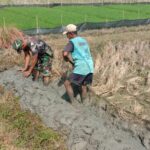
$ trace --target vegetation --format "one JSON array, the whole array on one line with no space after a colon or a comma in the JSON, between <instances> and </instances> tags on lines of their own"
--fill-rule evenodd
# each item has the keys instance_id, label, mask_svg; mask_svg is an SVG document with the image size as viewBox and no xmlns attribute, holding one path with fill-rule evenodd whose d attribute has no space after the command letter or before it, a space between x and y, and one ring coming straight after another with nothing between
<instances>
[{"instance_id":1,"label":"vegetation","mask_svg":"<svg viewBox=\"0 0 150 150\"><path fill-rule=\"evenodd\" d=\"M75 0L77 1L69 0L37 0L39 1L35 0L22 0L24 1L18 0L0 0L0 3L5 4L26 4L24 3L31 4L40 4L55 3L62 3L60 2L65 3L109 3L107 2L112 3L130 3L145 2L150 2L150 0Z\"/></svg>"},{"instance_id":2,"label":"vegetation","mask_svg":"<svg viewBox=\"0 0 150 150\"><path fill-rule=\"evenodd\" d=\"M52 130L44 126L39 117L28 112L22 111L19 104L18 98L14 96L11 92L5 91L3 87L1 85L0 88L0 148L1 150L10 149L21 150L25 149L32 150L36 149L40 150L44 149L45 150L64 150L66 149L64 145L64 140L61 135L60 135Z\"/></svg>"},{"instance_id":3,"label":"vegetation","mask_svg":"<svg viewBox=\"0 0 150 150\"><path fill-rule=\"evenodd\" d=\"M1 9L0 10L0 26L14 26L20 29L26 29L39 27L44 28L52 28L58 26L65 25L69 23L72 23L77 24L83 22L104 22L120 20L125 19L136 19L149 18L150 16L150 5L142 4L138 4L132 5L126 4L128 5L113 5L97 7L93 6L62 6L50 8L42 7L8 7Z\"/></svg>"}]
</instances>

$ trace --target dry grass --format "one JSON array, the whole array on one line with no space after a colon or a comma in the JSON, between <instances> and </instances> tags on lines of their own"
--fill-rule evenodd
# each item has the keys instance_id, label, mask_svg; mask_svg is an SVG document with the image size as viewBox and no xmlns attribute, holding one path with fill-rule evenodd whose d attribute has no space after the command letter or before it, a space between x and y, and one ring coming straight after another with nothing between
<instances>
[{"instance_id":1,"label":"dry grass","mask_svg":"<svg viewBox=\"0 0 150 150\"><path fill-rule=\"evenodd\" d=\"M10 49L6 49L4 50L0 50L0 72L8 69L11 67L15 66L13 65L18 65L22 64L22 60L23 61L21 56L20 56L15 52L13 51L15 50Z\"/></svg>"},{"instance_id":2,"label":"dry grass","mask_svg":"<svg viewBox=\"0 0 150 150\"><path fill-rule=\"evenodd\" d=\"M22 39L24 35L22 35L24 34L17 29L15 28L0 28L0 65L1 63L0 67L0 71L2 71L7 69L15 65L20 64L22 63L22 59L17 53L12 50L11 46L14 40L18 38Z\"/></svg>"},{"instance_id":3,"label":"dry grass","mask_svg":"<svg viewBox=\"0 0 150 150\"><path fill-rule=\"evenodd\" d=\"M0 137L0 149L13 150L31 150L35 149L54 150L66 150L65 143L64 145L64 140L61 135L44 126L39 118L39 117L28 112L22 112L17 98L12 94L12 92L5 91L5 89L4 88L0 86Z\"/></svg>"},{"instance_id":4,"label":"dry grass","mask_svg":"<svg viewBox=\"0 0 150 150\"><path fill-rule=\"evenodd\" d=\"M3 27L5 28L0 28L0 49L5 48L10 48L11 45L14 40L18 38L22 39L23 37L23 33L18 30L19 29L14 28L10 27L12 28L7 28Z\"/></svg>"},{"instance_id":5,"label":"dry grass","mask_svg":"<svg viewBox=\"0 0 150 150\"><path fill-rule=\"evenodd\" d=\"M150 25L145 27L127 28L107 30L102 30L96 33L89 31L88 33L92 36L85 35L91 44L95 61L95 76L94 81L93 88L97 95L103 97L111 104L116 108L120 116L127 119L130 113L132 114L132 118L137 119L136 118L150 121L150 116L149 118L150 110L150 104L149 97L150 99L149 88L149 83L150 77L149 75L150 63L149 59L150 55L149 51L150 49L149 41Z\"/></svg>"}]
</instances>

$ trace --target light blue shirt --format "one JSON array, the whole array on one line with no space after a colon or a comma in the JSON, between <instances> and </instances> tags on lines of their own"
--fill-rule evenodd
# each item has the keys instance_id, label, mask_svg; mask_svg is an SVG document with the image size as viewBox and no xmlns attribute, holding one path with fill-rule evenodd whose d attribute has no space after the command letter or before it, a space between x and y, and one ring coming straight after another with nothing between
<instances>
[{"instance_id":1,"label":"light blue shirt","mask_svg":"<svg viewBox=\"0 0 150 150\"><path fill-rule=\"evenodd\" d=\"M89 46L87 42L84 38L79 37L75 37L75 38L69 40L73 43L74 48L73 52L71 54L75 65L73 70L73 74L74 73L82 75L86 75L90 73L93 73L94 71L94 65L93 60L91 55Z\"/></svg>"}]
</instances>

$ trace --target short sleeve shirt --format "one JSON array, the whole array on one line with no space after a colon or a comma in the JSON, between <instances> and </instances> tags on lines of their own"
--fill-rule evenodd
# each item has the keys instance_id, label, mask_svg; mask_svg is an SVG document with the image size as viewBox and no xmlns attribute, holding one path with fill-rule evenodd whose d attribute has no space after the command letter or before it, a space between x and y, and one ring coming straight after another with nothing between
<instances>
[{"instance_id":1,"label":"short sleeve shirt","mask_svg":"<svg viewBox=\"0 0 150 150\"><path fill-rule=\"evenodd\" d=\"M28 43L28 45L30 48L33 55L37 54L41 55L45 53L46 51L45 52L45 47L46 45L44 41L37 39L39 40L33 39L31 39Z\"/></svg>"},{"instance_id":2,"label":"short sleeve shirt","mask_svg":"<svg viewBox=\"0 0 150 150\"><path fill-rule=\"evenodd\" d=\"M40 39L39 39L32 38L28 39L28 47L30 48L32 55L38 54L39 57L46 53L50 55L50 57L53 57L53 53L51 47L44 42L44 41Z\"/></svg>"},{"instance_id":3,"label":"short sleeve shirt","mask_svg":"<svg viewBox=\"0 0 150 150\"><path fill-rule=\"evenodd\" d=\"M73 44L70 40L66 46L65 45L64 51L69 52L73 52L74 48Z\"/></svg>"}]
</instances>

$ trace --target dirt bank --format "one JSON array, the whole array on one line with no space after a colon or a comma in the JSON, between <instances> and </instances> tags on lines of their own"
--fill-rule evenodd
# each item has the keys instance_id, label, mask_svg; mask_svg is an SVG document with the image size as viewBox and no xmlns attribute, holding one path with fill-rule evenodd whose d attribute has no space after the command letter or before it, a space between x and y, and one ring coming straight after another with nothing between
<instances>
[{"instance_id":1,"label":"dirt bank","mask_svg":"<svg viewBox=\"0 0 150 150\"><path fill-rule=\"evenodd\" d=\"M0 84L4 86L5 88L13 90L16 96L20 97L20 103L23 109L28 110L39 115L47 126L60 131L64 132L68 137L67 144L69 150L130 150L145 150L149 148L148 141L149 139L144 139L138 137L139 135L130 128L127 122L123 122L117 119L117 117L111 116L106 110L106 104L102 100L97 107L88 103L87 102L86 106L81 104L77 104L74 106L71 105L62 98L65 92L63 86L58 86L57 81L53 82L49 87L45 87L40 83L33 83L30 78L25 80L20 73L16 71L16 68L13 68L0 74ZM150 136L145 133L145 137ZM95 102L94 98L92 101ZM143 141L145 140L145 144Z\"/></svg>"}]
</instances>

